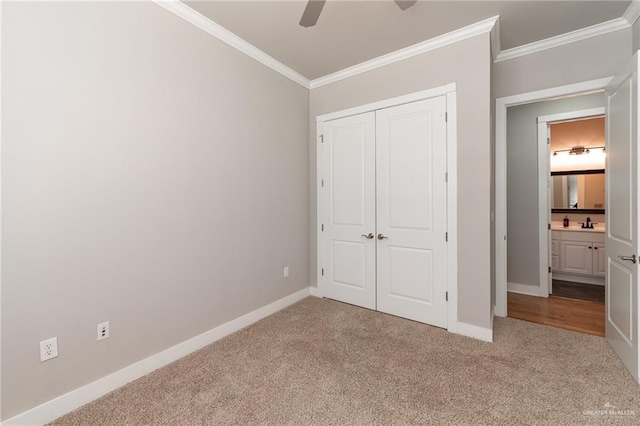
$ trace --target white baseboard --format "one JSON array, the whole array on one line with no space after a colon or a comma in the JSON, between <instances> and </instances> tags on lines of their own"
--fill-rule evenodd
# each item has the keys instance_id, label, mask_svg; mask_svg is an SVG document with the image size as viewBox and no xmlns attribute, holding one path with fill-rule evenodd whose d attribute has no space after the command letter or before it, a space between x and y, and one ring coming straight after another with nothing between
<instances>
[{"instance_id":1,"label":"white baseboard","mask_svg":"<svg viewBox=\"0 0 640 426\"><path fill-rule=\"evenodd\" d=\"M133 364L100 379L51 400L2 422L2 426L17 425L41 425L47 423L84 405L126 384L197 350L246 327L299 301L310 295L312 287L308 287L201 334Z\"/></svg>"},{"instance_id":2,"label":"white baseboard","mask_svg":"<svg viewBox=\"0 0 640 426\"><path fill-rule=\"evenodd\" d=\"M589 276L575 275L570 274L553 272L552 277L553 279L567 281L572 282L589 284L605 286L605 282L604 277Z\"/></svg>"},{"instance_id":3,"label":"white baseboard","mask_svg":"<svg viewBox=\"0 0 640 426\"><path fill-rule=\"evenodd\" d=\"M309 287L310 291L310 295L316 297L322 298L323 297L318 287L311 286Z\"/></svg>"},{"instance_id":4,"label":"white baseboard","mask_svg":"<svg viewBox=\"0 0 640 426\"><path fill-rule=\"evenodd\" d=\"M458 334L477 339L487 342L493 342L493 330L489 328L485 328L465 323L458 322L458 327L457 334Z\"/></svg>"},{"instance_id":5,"label":"white baseboard","mask_svg":"<svg viewBox=\"0 0 640 426\"><path fill-rule=\"evenodd\" d=\"M515 293L532 296L540 297L540 290L539 286L528 285L517 283L507 282L507 291L510 292Z\"/></svg>"}]
</instances>

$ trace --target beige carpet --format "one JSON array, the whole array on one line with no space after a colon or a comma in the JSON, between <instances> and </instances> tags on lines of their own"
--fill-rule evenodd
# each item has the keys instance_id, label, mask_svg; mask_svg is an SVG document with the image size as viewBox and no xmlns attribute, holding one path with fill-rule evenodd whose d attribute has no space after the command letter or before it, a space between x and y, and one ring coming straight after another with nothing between
<instances>
[{"instance_id":1,"label":"beige carpet","mask_svg":"<svg viewBox=\"0 0 640 426\"><path fill-rule=\"evenodd\" d=\"M276 314L123 387L57 420L56 425L150 425L307 424L546 424L550 425L587 424L640 424L640 390L602 338L511 319L496 319L494 343L485 343L414 322L325 299L308 298Z\"/></svg>"}]
</instances>

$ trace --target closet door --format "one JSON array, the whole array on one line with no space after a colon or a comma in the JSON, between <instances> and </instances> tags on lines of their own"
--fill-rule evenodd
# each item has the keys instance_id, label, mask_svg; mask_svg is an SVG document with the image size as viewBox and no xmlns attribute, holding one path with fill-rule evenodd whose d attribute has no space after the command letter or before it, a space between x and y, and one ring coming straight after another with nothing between
<instances>
[{"instance_id":1,"label":"closet door","mask_svg":"<svg viewBox=\"0 0 640 426\"><path fill-rule=\"evenodd\" d=\"M377 223L377 309L383 312L442 327L447 327L447 252L445 235L447 231L446 144L446 97L440 97L381 110L376 114Z\"/></svg>"},{"instance_id":2,"label":"closet door","mask_svg":"<svg viewBox=\"0 0 640 426\"><path fill-rule=\"evenodd\" d=\"M323 233L323 296L370 309L376 309L375 254L376 246L375 227L375 112L323 122L323 172L324 184L322 188L324 212Z\"/></svg>"}]
</instances>

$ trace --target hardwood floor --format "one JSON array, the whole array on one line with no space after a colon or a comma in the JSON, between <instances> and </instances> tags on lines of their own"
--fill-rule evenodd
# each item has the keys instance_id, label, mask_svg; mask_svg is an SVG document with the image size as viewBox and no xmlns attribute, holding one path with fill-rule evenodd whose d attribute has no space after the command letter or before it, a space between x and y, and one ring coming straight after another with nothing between
<instances>
[{"instance_id":1,"label":"hardwood floor","mask_svg":"<svg viewBox=\"0 0 640 426\"><path fill-rule=\"evenodd\" d=\"M571 282L553 279L552 281L553 289L553 295L556 296L591 301L603 304L605 303L605 287L602 285L594 285L582 283Z\"/></svg>"},{"instance_id":2,"label":"hardwood floor","mask_svg":"<svg viewBox=\"0 0 640 426\"><path fill-rule=\"evenodd\" d=\"M605 328L605 304L589 301L572 299L555 296L547 298L528 296L509 292L507 296L508 302L508 316L514 318L600 336L604 336Z\"/></svg>"}]
</instances>

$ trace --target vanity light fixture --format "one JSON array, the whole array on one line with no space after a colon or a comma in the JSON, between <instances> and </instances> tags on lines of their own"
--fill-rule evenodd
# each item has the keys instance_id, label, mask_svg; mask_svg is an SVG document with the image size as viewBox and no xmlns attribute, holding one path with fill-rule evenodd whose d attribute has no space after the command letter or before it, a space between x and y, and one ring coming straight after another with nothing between
<instances>
[{"instance_id":1,"label":"vanity light fixture","mask_svg":"<svg viewBox=\"0 0 640 426\"><path fill-rule=\"evenodd\" d=\"M558 150L554 151L553 156L557 156L559 152L560 153L566 152L570 155L575 155L590 154L590 149L601 149L604 154L605 150L605 147L603 146L590 147L586 148L582 146L577 146L570 149L560 150Z\"/></svg>"}]
</instances>

